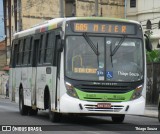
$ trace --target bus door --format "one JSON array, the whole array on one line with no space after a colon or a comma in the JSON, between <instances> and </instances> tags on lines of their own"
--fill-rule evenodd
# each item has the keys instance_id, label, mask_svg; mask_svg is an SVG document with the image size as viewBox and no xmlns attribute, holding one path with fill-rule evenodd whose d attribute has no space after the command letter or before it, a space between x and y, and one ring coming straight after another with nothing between
<instances>
[{"instance_id":1,"label":"bus door","mask_svg":"<svg viewBox=\"0 0 160 134\"><path fill-rule=\"evenodd\" d=\"M61 56L61 52L57 49L59 49L58 46L59 44L60 46L59 42L60 40L60 36L58 35L56 35L56 37L55 44L56 42L55 48L54 59L53 63L56 68L56 82L55 97L55 108L57 111L60 107L58 101L59 96L60 98L60 70Z\"/></svg>"},{"instance_id":2,"label":"bus door","mask_svg":"<svg viewBox=\"0 0 160 134\"><path fill-rule=\"evenodd\" d=\"M32 106L36 106L37 105L36 101L37 97L36 98L37 95L36 94L37 82L36 84L37 72L37 67L38 61L37 63L38 57L39 48L40 42L40 36L36 36L35 38L34 36L33 42L33 46L32 51L33 49L32 60L32 94L31 92L32 96Z\"/></svg>"}]
</instances>

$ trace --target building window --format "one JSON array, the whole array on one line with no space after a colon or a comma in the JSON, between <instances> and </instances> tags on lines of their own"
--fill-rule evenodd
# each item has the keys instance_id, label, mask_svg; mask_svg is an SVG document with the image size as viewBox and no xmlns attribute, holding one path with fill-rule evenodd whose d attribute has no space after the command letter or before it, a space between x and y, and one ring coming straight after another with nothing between
<instances>
[{"instance_id":1,"label":"building window","mask_svg":"<svg viewBox=\"0 0 160 134\"><path fill-rule=\"evenodd\" d=\"M160 29L160 20L158 23L158 29Z\"/></svg>"},{"instance_id":2,"label":"building window","mask_svg":"<svg viewBox=\"0 0 160 134\"><path fill-rule=\"evenodd\" d=\"M146 29L152 29L152 25L150 20L147 20Z\"/></svg>"},{"instance_id":3,"label":"building window","mask_svg":"<svg viewBox=\"0 0 160 134\"><path fill-rule=\"evenodd\" d=\"M130 6L131 8L135 8L136 6L136 0L130 0Z\"/></svg>"}]
</instances>

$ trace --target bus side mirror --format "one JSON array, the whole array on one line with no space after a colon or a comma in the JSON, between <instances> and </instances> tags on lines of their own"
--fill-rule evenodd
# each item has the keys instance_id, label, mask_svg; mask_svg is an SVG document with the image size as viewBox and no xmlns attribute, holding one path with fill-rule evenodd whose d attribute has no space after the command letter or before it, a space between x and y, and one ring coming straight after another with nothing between
<instances>
[{"instance_id":1,"label":"bus side mirror","mask_svg":"<svg viewBox=\"0 0 160 134\"><path fill-rule=\"evenodd\" d=\"M58 52L62 52L63 51L64 41L60 39L58 39L57 44L57 48Z\"/></svg>"},{"instance_id":2,"label":"bus side mirror","mask_svg":"<svg viewBox=\"0 0 160 134\"><path fill-rule=\"evenodd\" d=\"M146 37L145 40L145 44L147 51L152 51L152 44L149 38L146 34L143 35Z\"/></svg>"}]
</instances>

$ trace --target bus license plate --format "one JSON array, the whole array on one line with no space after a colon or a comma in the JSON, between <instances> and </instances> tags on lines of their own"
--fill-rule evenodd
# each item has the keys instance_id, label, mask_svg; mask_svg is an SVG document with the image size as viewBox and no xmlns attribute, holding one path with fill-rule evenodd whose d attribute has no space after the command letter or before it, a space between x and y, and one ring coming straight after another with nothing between
<instances>
[{"instance_id":1,"label":"bus license plate","mask_svg":"<svg viewBox=\"0 0 160 134\"><path fill-rule=\"evenodd\" d=\"M98 103L97 106L97 108L111 108L111 103Z\"/></svg>"}]
</instances>

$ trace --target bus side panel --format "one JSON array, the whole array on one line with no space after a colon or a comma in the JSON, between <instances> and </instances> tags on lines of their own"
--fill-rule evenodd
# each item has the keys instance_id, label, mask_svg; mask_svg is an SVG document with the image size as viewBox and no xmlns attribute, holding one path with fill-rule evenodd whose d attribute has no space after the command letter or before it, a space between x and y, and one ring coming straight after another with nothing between
<instances>
[{"instance_id":1,"label":"bus side panel","mask_svg":"<svg viewBox=\"0 0 160 134\"><path fill-rule=\"evenodd\" d=\"M44 109L44 92L46 84L46 80L47 82L46 77L46 67L37 67L37 71L36 84L37 82L36 89L37 94L36 92L37 107L43 109Z\"/></svg>"},{"instance_id":2,"label":"bus side panel","mask_svg":"<svg viewBox=\"0 0 160 134\"><path fill-rule=\"evenodd\" d=\"M24 104L28 106L31 106L31 68L27 67L26 68L22 68L22 77L21 75L22 84L24 92L24 96L25 100L24 99Z\"/></svg>"},{"instance_id":3,"label":"bus side panel","mask_svg":"<svg viewBox=\"0 0 160 134\"><path fill-rule=\"evenodd\" d=\"M51 74L52 72L52 77L51 84L49 86L51 101L51 108L55 110L56 108L55 101L56 103L55 99L56 101L56 86L57 76L56 78L57 74L57 67L52 67L52 71Z\"/></svg>"},{"instance_id":4,"label":"bus side panel","mask_svg":"<svg viewBox=\"0 0 160 134\"><path fill-rule=\"evenodd\" d=\"M31 101L32 105L36 106L36 68L35 67L31 67L30 69L31 73Z\"/></svg>"},{"instance_id":5,"label":"bus side panel","mask_svg":"<svg viewBox=\"0 0 160 134\"><path fill-rule=\"evenodd\" d=\"M15 88L16 86L15 91L15 100L17 104L19 101L19 90L21 82L21 76L22 76L21 72L21 68L15 68L14 77L15 75L14 79L15 77L15 84L16 82L15 86L16 84ZM25 103L25 99L24 97L24 101ZM24 89L23 92L24 94Z\"/></svg>"},{"instance_id":6,"label":"bus side panel","mask_svg":"<svg viewBox=\"0 0 160 134\"><path fill-rule=\"evenodd\" d=\"M55 109L55 102L56 86L56 68L52 66L52 67L50 66L48 67L38 67L37 70L37 79L36 77L37 85L36 89L37 93L36 95L37 99L37 107L43 109L44 109L44 92L46 87L48 87L51 99L51 105L52 109Z\"/></svg>"},{"instance_id":7,"label":"bus side panel","mask_svg":"<svg viewBox=\"0 0 160 134\"><path fill-rule=\"evenodd\" d=\"M10 68L9 73L9 97L10 101L15 101L14 97L14 93L15 89L14 85L13 81L14 83L14 79L13 75L14 69L12 68Z\"/></svg>"}]
</instances>

